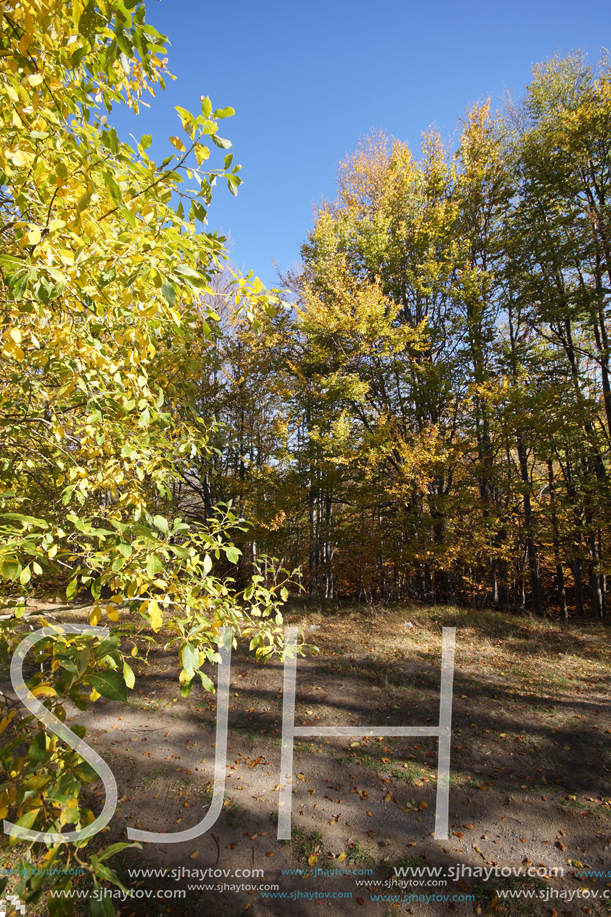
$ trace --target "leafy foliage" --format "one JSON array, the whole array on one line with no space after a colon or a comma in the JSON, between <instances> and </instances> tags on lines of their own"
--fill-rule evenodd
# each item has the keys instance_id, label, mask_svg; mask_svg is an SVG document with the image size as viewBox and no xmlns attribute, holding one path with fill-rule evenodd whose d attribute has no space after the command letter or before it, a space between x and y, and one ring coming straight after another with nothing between
<instances>
[{"instance_id":1,"label":"leafy foliage","mask_svg":"<svg viewBox=\"0 0 611 917\"><path fill-rule=\"evenodd\" d=\"M211 143L224 150L232 145L218 134L218 122L234 114L230 107L214 111L206 97L197 116L179 107L180 135L169 138L173 151L158 165L149 157L150 135L133 147L119 140L107 117L114 104L135 108L167 78L164 37L146 22L142 0L74 0L70 5L55 0L7 1L0 16L0 218L2 225L0 253L0 421L2 425L0 574L6 614L2 626L2 652L8 660L23 635L24 598L36 588L74 600L84 591L93 601L90 624L120 621L127 611L138 612L155 633L167 627L179 652L181 693L188 694L197 678L206 691L214 686L204 667L216 661L220 626L227 625L246 637L260 660L274 653L281 635L280 586L268 589L259 575L238 594L228 573L241 554L231 539L241 524L229 504L197 522L186 521L175 492L191 467L210 450L211 427L195 410L196 387L188 365L192 346L213 360L219 317L203 303L226 256L221 238L203 228L214 184L223 177L234 194L242 180L228 153L221 169L206 169ZM74 753L33 728L31 716L21 720L2 753L2 806L20 825L42 831L89 824L92 815L78 805L81 782L95 778ZM123 700L136 678L121 650L118 630L112 646L71 635L35 646L27 660L45 671L28 681L60 719L64 719L66 698L83 709L100 695ZM235 277L230 293L249 318L274 310L275 299L250 277ZM88 866L97 881L115 878L104 862L113 849L90 857ZM31 878L17 892L34 902L41 890ZM46 858L81 856L64 845L54 845ZM28 755L18 753L27 738Z\"/></svg>"}]
</instances>

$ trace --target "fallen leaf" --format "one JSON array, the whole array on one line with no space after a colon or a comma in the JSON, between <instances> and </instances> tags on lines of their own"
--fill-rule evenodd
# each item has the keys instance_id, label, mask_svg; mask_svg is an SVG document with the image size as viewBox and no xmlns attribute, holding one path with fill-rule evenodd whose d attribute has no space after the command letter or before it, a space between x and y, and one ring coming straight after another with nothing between
<instances>
[{"instance_id":1,"label":"fallen leaf","mask_svg":"<svg viewBox=\"0 0 611 917\"><path fill-rule=\"evenodd\" d=\"M419 803L419 810L422 811L428 809L428 805L426 801L422 800Z\"/></svg>"},{"instance_id":2,"label":"fallen leaf","mask_svg":"<svg viewBox=\"0 0 611 917\"><path fill-rule=\"evenodd\" d=\"M311 854L308 859L308 863L310 866L314 866L317 862L319 857L315 854Z\"/></svg>"},{"instance_id":3,"label":"fallen leaf","mask_svg":"<svg viewBox=\"0 0 611 917\"><path fill-rule=\"evenodd\" d=\"M364 906L365 902L363 898L359 897L355 900L362 906Z\"/></svg>"},{"instance_id":4,"label":"fallen leaf","mask_svg":"<svg viewBox=\"0 0 611 917\"><path fill-rule=\"evenodd\" d=\"M199 854L199 851L194 851L190 856L191 859L195 859Z\"/></svg>"},{"instance_id":5,"label":"fallen leaf","mask_svg":"<svg viewBox=\"0 0 611 917\"><path fill-rule=\"evenodd\" d=\"M565 844L561 841L557 839L555 846L559 848L560 850L564 852L567 848Z\"/></svg>"},{"instance_id":6,"label":"fallen leaf","mask_svg":"<svg viewBox=\"0 0 611 917\"><path fill-rule=\"evenodd\" d=\"M342 851L337 858L338 860L338 861L342 862L346 859L346 855L345 852Z\"/></svg>"},{"instance_id":7,"label":"fallen leaf","mask_svg":"<svg viewBox=\"0 0 611 917\"><path fill-rule=\"evenodd\" d=\"M274 852L268 852L267 854L266 852L266 857L272 857L274 856Z\"/></svg>"}]
</instances>

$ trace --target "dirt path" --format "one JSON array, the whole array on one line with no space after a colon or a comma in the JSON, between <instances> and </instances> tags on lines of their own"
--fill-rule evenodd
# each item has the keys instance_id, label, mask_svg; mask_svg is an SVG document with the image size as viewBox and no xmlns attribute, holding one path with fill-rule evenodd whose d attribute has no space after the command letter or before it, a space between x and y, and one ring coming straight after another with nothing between
<instances>
[{"instance_id":1,"label":"dirt path","mask_svg":"<svg viewBox=\"0 0 611 917\"><path fill-rule=\"evenodd\" d=\"M222 815L210 831L191 842L148 844L123 856L119 871L133 890L167 897L113 902L120 914L270 915L415 914L579 915L611 913L601 897L611 890L611 779L608 630L589 622L580 630L551 623L450 609L349 612L332 617L294 612L290 617L321 650L298 661L296 723L314 726L432 726L438 722L441 626L457 626L452 736L449 840L434 840L438 741L432 737L296 740L291 843L276 840L280 762L283 668L279 662L260 668L238 649L232 663L226 791ZM180 698L173 655L160 649L151 652L125 705L99 699L85 714L74 711L69 720L87 724L89 743L109 762L119 784L119 807L103 841L124 839L127 825L157 832L179 831L200 823L210 801L214 772L216 699L195 690L189 698ZM167 869L166 876L129 877L129 868ZM94 812L102 806L100 783L89 792ZM393 887L396 865L408 871ZM584 870L610 874L583 879ZM520 893L521 897L502 897L503 892Z\"/></svg>"}]
</instances>

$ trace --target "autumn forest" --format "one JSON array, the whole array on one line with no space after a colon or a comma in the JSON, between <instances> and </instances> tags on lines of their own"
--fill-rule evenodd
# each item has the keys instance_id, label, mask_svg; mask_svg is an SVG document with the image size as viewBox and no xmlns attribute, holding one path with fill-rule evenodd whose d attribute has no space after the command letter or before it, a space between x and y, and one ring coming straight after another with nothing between
<instances>
[{"instance_id":1,"label":"autumn forest","mask_svg":"<svg viewBox=\"0 0 611 917\"><path fill-rule=\"evenodd\" d=\"M223 334L200 345L207 369L199 373L197 350L191 355L199 386L198 409L208 424L216 425L210 451L174 485L174 496L196 516L209 515L217 503L231 502L250 524L239 537L242 569L261 552L276 558L311 595L383 602L401 600L548 611L603 617L610 549L611 401L609 318L611 287L611 74L606 60L593 69L575 55L536 66L524 98L494 117L487 104L475 105L460 122L450 146L434 132L426 133L418 156L401 142L378 133L365 137L339 167L336 200L321 203L302 249L302 267L280 281L291 294L269 319L255 325L226 304L221 275L213 299Z\"/></svg>"}]
</instances>

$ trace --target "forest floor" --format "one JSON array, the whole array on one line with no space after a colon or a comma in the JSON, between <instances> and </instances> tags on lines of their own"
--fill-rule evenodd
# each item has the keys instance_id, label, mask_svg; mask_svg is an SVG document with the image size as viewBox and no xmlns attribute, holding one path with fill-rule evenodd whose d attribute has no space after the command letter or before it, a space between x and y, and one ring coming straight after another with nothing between
<instances>
[{"instance_id":1,"label":"forest floor","mask_svg":"<svg viewBox=\"0 0 611 917\"><path fill-rule=\"evenodd\" d=\"M285 623L298 626L313 648L297 661L296 724L355 726L434 726L438 723L442 626L456 627L448 840L434 838L438 744L436 737L295 739L292 841L276 840L284 673L280 661L258 666L241 647L233 652L225 803L213 829L190 842L149 844L117 855L112 862L135 897L112 899L117 914L276 917L440 915L611 915L611 709L609 693L611 652L608 626L588 619L563 625L556 620L442 607L335 607L332 612L294 604ZM100 699L84 713L74 710L68 720L87 725L87 740L110 765L119 786L119 806L109 827L93 846L125 839L126 825L166 833L199 824L210 801L214 770L216 697L195 689L187 699L179 696L176 658L160 634L125 704ZM61 621L85 622L85 608L70 608L54 615ZM91 808L100 811L104 791L99 783L88 790ZM8 867L20 850L2 845L2 863ZM46 914L43 904L27 908L26 917ZM399 885L391 883L398 865L407 870ZM137 869L157 869L159 875L132 875ZM147 632L135 640L144 648Z\"/></svg>"}]
</instances>

